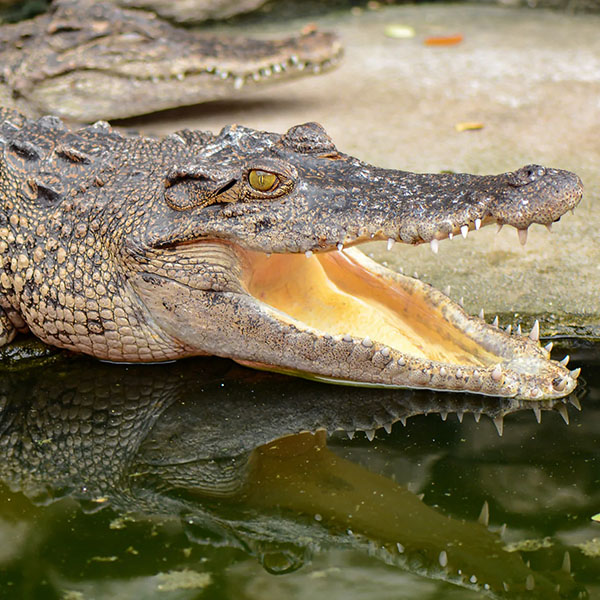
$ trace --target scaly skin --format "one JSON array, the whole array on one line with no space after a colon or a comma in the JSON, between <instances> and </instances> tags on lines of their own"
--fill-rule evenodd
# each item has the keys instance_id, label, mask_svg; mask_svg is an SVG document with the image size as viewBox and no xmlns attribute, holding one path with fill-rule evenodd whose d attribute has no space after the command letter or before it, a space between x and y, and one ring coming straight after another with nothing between
<instances>
[{"instance_id":1,"label":"scaly skin","mask_svg":"<svg viewBox=\"0 0 600 600\"><path fill-rule=\"evenodd\" d=\"M52 114L80 122L121 118L233 96L254 87L325 71L336 65L341 53L341 46L333 34L313 31L305 34L276 40L259 40L241 37L232 38L189 31L172 26L151 14L132 10L122 10L108 3L95 3L88 0L60 0L53 4L49 12L26 22L0 27L0 103L32 116Z\"/></svg>"},{"instance_id":2,"label":"scaly skin","mask_svg":"<svg viewBox=\"0 0 600 600\"><path fill-rule=\"evenodd\" d=\"M539 345L537 329L529 337L513 336L468 314L439 291L419 281L385 270L351 246L366 240L389 239L413 244L440 239L454 232L492 222L510 224L524 231L532 223L550 224L579 202L583 189L577 175L534 165L496 176L453 174L426 175L376 168L339 152L321 127L314 123L293 127L283 136L233 125L217 134L183 131L161 140L121 136L102 123L71 133L56 117L32 121L8 110L0 113L2 147L0 182L0 274L3 342L10 341L18 330L29 330L47 343L112 361L151 362L202 354L222 355L252 366L351 384L455 390L528 399L562 397L574 389L578 372L570 372Z\"/></svg>"}]
</instances>

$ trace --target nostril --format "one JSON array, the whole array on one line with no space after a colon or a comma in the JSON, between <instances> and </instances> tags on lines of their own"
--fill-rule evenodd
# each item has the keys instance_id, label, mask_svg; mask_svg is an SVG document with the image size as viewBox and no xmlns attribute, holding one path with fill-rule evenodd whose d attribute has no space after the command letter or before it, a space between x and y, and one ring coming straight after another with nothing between
<instances>
[{"instance_id":1,"label":"nostril","mask_svg":"<svg viewBox=\"0 0 600 600\"><path fill-rule=\"evenodd\" d=\"M539 165L527 165L512 173L512 183L516 186L526 185L536 181L543 177L546 173L546 169Z\"/></svg>"}]
</instances>

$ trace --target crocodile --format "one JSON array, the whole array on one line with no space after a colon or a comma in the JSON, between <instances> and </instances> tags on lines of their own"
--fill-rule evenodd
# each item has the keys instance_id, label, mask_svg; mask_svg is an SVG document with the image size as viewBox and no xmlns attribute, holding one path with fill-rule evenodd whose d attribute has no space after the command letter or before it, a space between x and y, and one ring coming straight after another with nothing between
<instances>
[{"instance_id":1,"label":"crocodile","mask_svg":"<svg viewBox=\"0 0 600 600\"><path fill-rule=\"evenodd\" d=\"M532 402L422 391L368 390L295 381L280 375L254 372L229 363L208 358L181 362L156 369L139 366L121 367L66 357L49 372L46 368L6 374L0 380L0 479L14 491L21 491L36 505L48 506L63 499L76 500L85 512L105 511L107 521L131 525L136 520L133 535L140 536L139 522L169 519L181 522L187 537L185 547L202 545L202 556L211 555L207 546L235 548L239 554L254 556L269 572L288 573L308 564L313 553L339 548L363 553L422 578L438 579L497 598L586 598L585 588L560 568L564 550L531 566L520 553L507 551L499 534L488 530L489 509L468 519L447 516L399 483L336 452L342 434L384 427L389 431L396 422L431 412L499 416L530 408ZM105 554L122 556L123 538L106 528L102 547ZM51 582L60 582L65 563L50 565L44 560L37 576L52 570ZM566 404L559 399L535 404L548 412ZM38 514L35 531L56 531L57 527L44 527L45 515ZM418 470L421 480L430 478L431 460ZM77 577L80 582L95 561L89 559ZM98 555L97 543L82 551ZM67 519L68 528L77 527L75 517ZM80 527L89 529L89 516ZM42 547L54 546L49 539Z\"/></svg>"},{"instance_id":2,"label":"crocodile","mask_svg":"<svg viewBox=\"0 0 600 600\"><path fill-rule=\"evenodd\" d=\"M286 38L258 40L239 36L226 36L188 30L173 26L150 13L120 8L109 3L75 0L57 0L48 12L29 20L0 27L0 105L11 107L31 116L56 115L78 122L124 118L231 96L272 83L327 71L336 66L343 49L336 35L309 27L304 33Z\"/></svg>"},{"instance_id":3,"label":"crocodile","mask_svg":"<svg viewBox=\"0 0 600 600\"><path fill-rule=\"evenodd\" d=\"M10 342L18 331L29 331L48 344L114 362L164 362L195 355L211 354L234 359L244 365L349 385L429 388L537 400L567 395L575 388L579 372L549 358L551 346L541 347L537 322L529 335L513 335L466 312L446 295L419 280L386 269L355 248L363 242L377 240L438 244L444 238L492 223L513 225L523 234L532 223L550 224L578 203L583 193L580 178L569 172L532 164L501 175L420 174L374 167L339 151L320 124L308 123L292 127L283 135L232 125L219 132L181 131L160 139L121 135L103 121L72 132L56 116L32 120L7 109L0 113L0 257L0 345Z\"/></svg>"}]
</instances>

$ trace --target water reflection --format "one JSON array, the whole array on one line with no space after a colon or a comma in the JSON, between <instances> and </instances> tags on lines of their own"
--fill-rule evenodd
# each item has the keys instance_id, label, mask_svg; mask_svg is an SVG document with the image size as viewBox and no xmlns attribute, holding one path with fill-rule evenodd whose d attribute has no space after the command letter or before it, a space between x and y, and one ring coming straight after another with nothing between
<instances>
[{"instance_id":1,"label":"water reflection","mask_svg":"<svg viewBox=\"0 0 600 600\"><path fill-rule=\"evenodd\" d=\"M290 573L305 565L316 550L347 548L425 577L440 579L498 597L531 598L587 597L584 588L573 580L570 569L572 553L581 554L564 540L535 552L507 551L498 524L489 529L489 505L513 523L546 515L562 508L556 492L571 475L573 459L554 445L550 471L527 463L531 455L540 455L541 463L558 430L566 438L570 432L557 417L551 426L539 427L533 418L508 428L504 438L472 435L468 445L462 435L446 436L451 424L440 421L413 430L401 427L369 444L377 429L391 431L393 423L431 412L440 413L444 421L449 413L489 416L500 431L503 416L533 406L522 402L459 395L356 389L330 386L251 371L217 359L196 360L158 367L118 367L81 359L60 359L50 367L3 374L0 383L0 477L11 490L22 492L37 506L71 503L74 498L86 514L108 507L120 515L136 515L136 520L174 518L194 548L218 548L256 557L268 573ZM425 502L404 484L397 465L410 463L416 448L420 448L411 476L434 480L450 491L464 474L465 455L471 472L461 485L465 506L446 517L432 485ZM600 494L594 483L593 462L578 460L573 495L565 497L567 508L589 511ZM105 547L100 556L96 542L87 562L112 561L114 550ZM566 403L535 405L538 420L542 411L554 411L567 418ZM580 435L578 452L592 456L598 440ZM6 560L17 571L26 554L15 549ZM111 517L112 528L138 526ZM432 442L437 434L447 437L445 450ZM19 519L9 518L14 505L0 519L18 525ZM55 572L69 567L53 565L50 580L60 581ZM482 509L478 520L472 509L474 502ZM427 435L429 440L421 446L419 436ZM366 432L350 442L356 431Z\"/></svg>"}]
</instances>

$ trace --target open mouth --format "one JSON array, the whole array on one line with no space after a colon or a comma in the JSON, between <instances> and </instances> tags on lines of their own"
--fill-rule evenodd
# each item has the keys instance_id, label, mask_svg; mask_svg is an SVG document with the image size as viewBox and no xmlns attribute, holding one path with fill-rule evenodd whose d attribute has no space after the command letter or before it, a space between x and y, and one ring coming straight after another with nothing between
<instances>
[{"instance_id":1,"label":"open mouth","mask_svg":"<svg viewBox=\"0 0 600 600\"><path fill-rule=\"evenodd\" d=\"M235 247L242 266L242 283L246 292L260 304L262 309L279 321L345 349L344 356L354 360L357 367L349 378L269 365L254 361L238 360L243 364L345 384L437 389L536 399L565 396L575 388L578 372L565 369L566 365L549 359L551 344L544 348L539 344L539 328L537 324L528 336L513 335L467 313L443 293L416 279L395 273L372 261L356 248L310 254L266 254ZM372 363L377 367L375 376L370 368Z\"/></svg>"}]
</instances>

